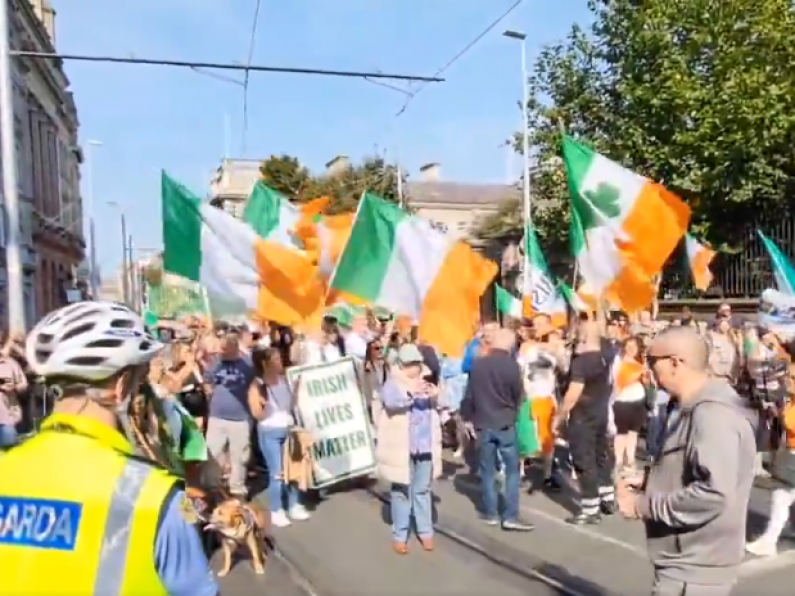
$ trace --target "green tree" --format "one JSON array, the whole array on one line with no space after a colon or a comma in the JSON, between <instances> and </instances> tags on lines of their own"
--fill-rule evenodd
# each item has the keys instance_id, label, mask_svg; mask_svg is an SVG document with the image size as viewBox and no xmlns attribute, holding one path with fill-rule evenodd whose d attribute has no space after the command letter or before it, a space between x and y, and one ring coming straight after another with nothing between
<instances>
[{"instance_id":1,"label":"green tree","mask_svg":"<svg viewBox=\"0 0 795 596\"><path fill-rule=\"evenodd\" d=\"M531 210L532 222L548 260L553 261L552 256L557 255L562 256L568 254L568 230L569 220L568 197L565 174L561 160L552 155L543 166L535 167L531 176ZM522 200L511 198L502 202L497 211L483 218L472 228L471 235L482 242L492 242L507 238L519 239L523 233L523 213Z\"/></svg>"},{"instance_id":2,"label":"green tree","mask_svg":"<svg viewBox=\"0 0 795 596\"><path fill-rule=\"evenodd\" d=\"M312 179L310 172L294 157L283 154L281 155L273 155L261 163L260 168L261 177L265 184L287 196L293 197L301 195L311 183Z\"/></svg>"},{"instance_id":3,"label":"green tree","mask_svg":"<svg viewBox=\"0 0 795 596\"><path fill-rule=\"evenodd\" d=\"M529 80L531 94L529 128L537 163L545 163L560 152L560 126L624 165L675 190L691 204L694 229L718 247L731 247L744 239L743 228L761 215L779 219L790 202L795 174L795 65L791 60L791 48L795 46L795 9L791 3L774 0L589 0L594 23L588 31L575 24L564 41L543 48ZM533 186L534 196L551 201L567 195L565 188L549 180ZM538 229L542 237L550 235L550 230Z\"/></svg>"},{"instance_id":4,"label":"green tree","mask_svg":"<svg viewBox=\"0 0 795 596\"><path fill-rule=\"evenodd\" d=\"M397 168L378 156L367 157L360 164L350 164L343 170L334 174L313 175L294 157L284 155L271 157L262 162L260 169L264 181L271 187L300 202L322 197L330 197L329 213L341 213L355 210L362 193L368 190L388 200L397 202L399 193L398 174ZM407 199L407 188L404 174L404 199Z\"/></svg>"}]
</instances>

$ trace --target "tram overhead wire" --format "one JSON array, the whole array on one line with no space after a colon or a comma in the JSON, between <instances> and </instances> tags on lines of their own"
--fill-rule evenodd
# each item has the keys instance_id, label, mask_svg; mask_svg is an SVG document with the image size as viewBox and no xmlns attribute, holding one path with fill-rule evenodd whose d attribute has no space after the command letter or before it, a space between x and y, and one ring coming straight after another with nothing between
<instances>
[{"instance_id":1,"label":"tram overhead wire","mask_svg":"<svg viewBox=\"0 0 795 596\"><path fill-rule=\"evenodd\" d=\"M297 74L348 78L397 80L427 83L435 83L444 82L445 78L393 73L290 67L282 67L228 63L199 62L180 60L134 58L94 55L66 54L13 50L9 53L12 57L51 60L157 66L178 67L194 69L261 72L279 74Z\"/></svg>"}]
</instances>

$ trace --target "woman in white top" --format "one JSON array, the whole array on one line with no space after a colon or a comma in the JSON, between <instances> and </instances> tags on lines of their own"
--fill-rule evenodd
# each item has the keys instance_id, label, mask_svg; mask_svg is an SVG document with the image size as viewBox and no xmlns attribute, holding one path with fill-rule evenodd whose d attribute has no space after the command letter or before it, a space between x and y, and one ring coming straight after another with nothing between
<instances>
[{"instance_id":1,"label":"woman in white top","mask_svg":"<svg viewBox=\"0 0 795 596\"><path fill-rule=\"evenodd\" d=\"M646 409L645 390L643 382L645 374L640 341L637 337L630 337L624 341L621 352L616 358L613 365L613 409L615 425L614 448L617 469L635 467L638 433L643 427L646 417Z\"/></svg>"},{"instance_id":2,"label":"woman in white top","mask_svg":"<svg viewBox=\"0 0 795 596\"><path fill-rule=\"evenodd\" d=\"M261 352L257 352L254 363L259 379L249 388L248 401L253 415L257 421L257 433L259 446L268 469L269 479L267 491L272 524L277 527L284 527L290 525L290 520L299 521L308 519L309 515L299 500L299 492L296 484L286 484L283 479L283 461L284 445L295 422L293 414L294 404L294 397L285 377L281 355L278 349L268 348Z\"/></svg>"}]
</instances>

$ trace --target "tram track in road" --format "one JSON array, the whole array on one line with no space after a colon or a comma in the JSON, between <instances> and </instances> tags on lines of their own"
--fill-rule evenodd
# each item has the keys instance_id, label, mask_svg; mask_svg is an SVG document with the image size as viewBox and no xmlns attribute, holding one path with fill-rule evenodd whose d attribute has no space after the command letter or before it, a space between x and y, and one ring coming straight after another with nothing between
<instances>
[{"instance_id":1,"label":"tram track in road","mask_svg":"<svg viewBox=\"0 0 795 596\"><path fill-rule=\"evenodd\" d=\"M472 509L473 521L471 525L448 519L444 519L440 513L434 523L437 548L452 548L463 559L470 561L475 557L486 561L494 572L500 574L513 584L519 584L530 589L529 594L567 596L615 596L610 591L568 574L565 569L558 566L550 565L537 557L512 547L505 542L489 536L487 527L480 529L474 526L480 521L473 520L477 513ZM389 495L375 484L358 491L359 498L388 508L390 500ZM546 591L540 590L543 585Z\"/></svg>"}]
</instances>

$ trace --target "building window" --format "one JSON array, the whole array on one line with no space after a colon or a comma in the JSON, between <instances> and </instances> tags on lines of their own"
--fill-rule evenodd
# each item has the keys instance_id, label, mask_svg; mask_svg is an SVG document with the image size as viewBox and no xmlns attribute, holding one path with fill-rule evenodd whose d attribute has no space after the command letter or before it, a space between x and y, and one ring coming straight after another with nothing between
<instances>
[{"instance_id":1,"label":"building window","mask_svg":"<svg viewBox=\"0 0 795 596\"><path fill-rule=\"evenodd\" d=\"M432 228L433 228L443 233L448 233L449 230L447 224L440 222L432 220L430 222Z\"/></svg>"}]
</instances>

